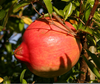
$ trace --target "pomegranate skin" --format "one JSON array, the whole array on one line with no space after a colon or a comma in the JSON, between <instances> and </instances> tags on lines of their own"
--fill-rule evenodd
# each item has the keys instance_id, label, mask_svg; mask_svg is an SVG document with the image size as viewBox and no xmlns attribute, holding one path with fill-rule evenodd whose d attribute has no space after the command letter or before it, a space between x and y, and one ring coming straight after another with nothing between
<instances>
[{"instance_id":1,"label":"pomegranate skin","mask_svg":"<svg viewBox=\"0 0 100 84\"><path fill-rule=\"evenodd\" d=\"M52 24L46 20L42 18L40 19L39 19L34 22L28 27L24 33L23 38L23 40L21 44L14 52L16 54L14 54L17 59L25 63L29 69L30 71L39 76L48 78L53 77L55 77L63 74L69 71L77 62L80 56L81 50L82 50L82 46L79 40L72 36L73 35L68 35L67 32L59 28L67 29L63 26L57 21L53 18L54 22L57 26L56 26ZM74 27L68 22L65 22L66 25L74 31L76 31ZM50 22L51 21L47 16L47 18ZM59 26L60 28L56 27Z\"/></svg>"}]
</instances>

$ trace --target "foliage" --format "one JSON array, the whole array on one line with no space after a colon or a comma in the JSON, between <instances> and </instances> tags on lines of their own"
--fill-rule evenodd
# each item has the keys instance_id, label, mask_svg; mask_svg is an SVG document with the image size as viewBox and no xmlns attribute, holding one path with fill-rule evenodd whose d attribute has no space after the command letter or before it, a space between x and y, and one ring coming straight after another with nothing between
<instances>
[{"instance_id":1,"label":"foliage","mask_svg":"<svg viewBox=\"0 0 100 84\"><path fill-rule=\"evenodd\" d=\"M85 82L99 82L98 80L100 79L100 75L99 70L100 72L100 65L99 67L100 61L100 9L98 4L98 6L94 12L94 15L92 10L95 2L100 0L0 0L0 82L6 83L20 83L18 82L25 83L30 82L43 83L50 82L48 83L57 82L64 82L62 83L71 82L69 83L77 82L79 78L79 74L84 74L84 72L80 71L80 59L78 62L69 72L61 76L57 77L57 81L56 81L52 78L45 78L39 77L31 73L23 63L21 63L14 58L13 53L14 55L13 51L19 46L21 42L22 36L19 37L18 40L14 39L18 34L23 34L25 30L25 25L27 26L31 24L34 20L40 17L47 16L53 17L53 13L54 13L64 20L63 21L63 22L68 21L72 23L73 25L77 30L80 36L81 35L85 34L85 35L87 39L87 44L88 48L87 51L88 55L92 58L88 59L84 56L84 53L82 56L86 62L88 66L96 76L94 80L88 80ZM41 12L42 9L44 14L39 13L41 14L41 16L35 11L32 5L33 4L36 10L40 12ZM93 13L93 17L89 23L89 16L92 15ZM91 46L94 46L95 48L90 49ZM91 61L92 59L92 63ZM26 70L26 74L25 72Z\"/></svg>"}]
</instances>

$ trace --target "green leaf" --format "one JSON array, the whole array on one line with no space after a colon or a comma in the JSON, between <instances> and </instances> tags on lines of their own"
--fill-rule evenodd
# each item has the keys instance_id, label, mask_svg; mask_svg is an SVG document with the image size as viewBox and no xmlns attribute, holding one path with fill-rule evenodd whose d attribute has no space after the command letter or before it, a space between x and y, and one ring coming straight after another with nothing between
<instances>
[{"instance_id":1,"label":"green leaf","mask_svg":"<svg viewBox=\"0 0 100 84\"><path fill-rule=\"evenodd\" d=\"M9 42L9 44L6 44L5 46L8 52L12 52L12 46Z\"/></svg>"},{"instance_id":2,"label":"green leaf","mask_svg":"<svg viewBox=\"0 0 100 84\"><path fill-rule=\"evenodd\" d=\"M21 74L20 77L20 82L23 82L23 80L26 69L24 69Z\"/></svg>"},{"instance_id":3,"label":"green leaf","mask_svg":"<svg viewBox=\"0 0 100 84\"><path fill-rule=\"evenodd\" d=\"M14 13L18 11L23 7L30 4L29 1L24 1L22 2L18 4L17 3L13 10L13 14Z\"/></svg>"},{"instance_id":4,"label":"green leaf","mask_svg":"<svg viewBox=\"0 0 100 84\"><path fill-rule=\"evenodd\" d=\"M8 19L11 13L14 6L14 4L12 4L7 13L4 19L3 24L4 29L5 28L8 21Z\"/></svg>"},{"instance_id":5,"label":"green leaf","mask_svg":"<svg viewBox=\"0 0 100 84\"><path fill-rule=\"evenodd\" d=\"M86 21L88 20L91 10L90 8L88 9L87 9L85 13L85 17Z\"/></svg>"},{"instance_id":6,"label":"green leaf","mask_svg":"<svg viewBox=\"0 0 100 84\"><path fill-rule=\"evenodd\" d=\"M66 13L65 14L65 19L64 17L65 20L71 15L73 11L72 7L72 3L70 2L68 6L68 9Z\"/></svg>"},{"instance_id":7,"label":"green leaf","mask_svg":"<svg viewBox=\"0 0 100 84\"><path fill-rule=\"evenodd\" d=\"M5 16L6 13L5 10L1 9L3 10L0 10L0 20L2 20Z\"/></svg>"},{"instance_id":8,"label":"green leaf","mask_svg":"<svg viewBox=\"0 0 100 84\"><path fill-rule=\"evenodd\" d=\"M59 14L63 17L64 17L64 14L63 10L59 10Z\"/></svg>"},{"instance_id":9,"label":"green leaf","mask_svg":"<svg viewBox=\"0 0 100 84\"><path fill-rule=\"evenodd\" d=\"M3 84L10 84L10 81L8 77L6 75L4 78Z\"/></svg>"},{"instance_id":10,"label":"green leaf","mask_svg":"<svg viewBox=\"0 0 100 84\"><path fill-rule=\"evenodd\" d=\"M91 29L87 26L87 27L82 25L82 23L80 23L78 29L80 29L80 30L92 35L93 35L93 30Z\"/></svg>"},{"instance_id":11,"label":"green leaf","mask_svg":"<svg viewBox=\"0 0 100 84\"><path fill-rule=\"evenodd\" d=\"M100 46L100 40L98 40L97 43L98 46Z\"/></svg>"},{"instance_id":12,"label":"green leaf","mask_svg":"<svg viewBox=\"0 0 100 84\"><path fill-rule=\"evenodd\" d=\"M59 15L60 15L59 10L57 8L53 6L54 11Z\"/></svg>"},{"instance_id":13,"label":"green leaf","mask_svg":"<svg viewBox=\"0 0 100 84\"><path fill-rule=\"evenodd\" d=\"M50 14L51 17L52 15L52 5L51 0L43 0L46 6L48 11Z\"/></svg>"},{"instance_id":14,"label":"green leaf","mask_svg":"<svg viewBox=\"0 0 100 84\"><path fill-rule=\"evenodd\" d=\"M66 5L63 10L64 11L64 15L65 13L68 9L68 5Z\"/></svg>"},{"instance_id":15,"label":"green leaf","mask_svg":"<svg viewBox=\"0 0 100 84\"><path fill-rule=\"evenodd\" d=\"M98 30L97 30L93 32L93 34L96 38L97 40L100 39L100 31Z\"/></svg>"},{"instance_id":16,"label":"green leaf","mask_svg":"<svg viewBox=\"0 0 100 84\"><path fill-rule=\"evenodd\" d=\"M1 32L4 27L2 26L0 26L0 30Z\"/></svg>"},{"instance_id":17,"label":"green leaf","mask_svg":"<svg viewBox=\"0 0 100 84\"><path fill-rule=\"evenodd\" d=\"M99 21L100 21L100 13L96 11L94 14L93 18L94 18Z\"/></svg>"},{"instance_id":18,"label":"green leaf","mask_svg":"<svg viewBox=\"0 0 100 84\"><path fill-rule=\"evenodd\" d=\"M22 19L21 22L19 24L19 29L21 32L24 28L24 23Z\"/></svg>"},{"instance_id":19,"label":"green leaf","mask_svg":"<svg viewBox=\"0 0 100 84\"><path fill-rule=\"evenodd\" d=\"M57 8L53 6L53 8L57 14L63 17L64 17L64 13L63 10L58 10Z\"/></svg>"},{"instance_id":20,"label":"green leaf","mask_svg":"<svg viewBox=\"0 0 100 84\"><path fill-rule=\"evenodd\" d=\"M87 60L85 56L82 56L89 67L94 74L99 78L100 78L100 75L98 71L92 63Z\"/></svg>"},{"instance_id":21,"label":"green leaf","mask_svg":"<svg viewBox=\"0 0 100 84\"><path fill-rule=\"evenodd\" d=\"M93 7L94 3L95 0L87 0L86 5L89 5L90 3L91 9Z\"/></svg>"},{"instance_id":22,"label":"green leaf","mask_svg":"<svg viewBox=\"0 0 100 84\"><path fill-rule=\"evenodd\" d=\"M62 1L69 2L71 0L60 0Z\"/></svg>"},{"instance_id":23,"label":"green leaf","mask_svg":"<svg viewBox=\"0 0 100 84\"><path fill-rule=\"evenodd\" d=\"M78 0L74 2L76 6L80 6L80 1Z\"/></svg>"},{"instance_id":24,"label":"green leaf","mask_svg":"<svg viewBox=\"0 0 100 84\"><path fill-rule=\"evenodd\" d=\"M22 79L22 84L27 84L27 81L24 79Z\"/></svg>"},{"instance_id":25,"label":"green leaf","mask_svg":"<svg viewBox=\"0 0 100 84\"><path fill-rule=\"evenodd\" d=\"M88 50L86 50L89 56L91 56L92 59L99 69L100 69L100 60L96 55L92 53Z\"/></svg>"}]
</instances>

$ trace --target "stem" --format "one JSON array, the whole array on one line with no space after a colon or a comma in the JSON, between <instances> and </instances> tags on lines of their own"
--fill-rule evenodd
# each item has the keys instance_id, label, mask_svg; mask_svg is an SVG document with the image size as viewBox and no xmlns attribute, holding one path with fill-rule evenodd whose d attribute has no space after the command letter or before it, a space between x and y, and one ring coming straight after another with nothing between
<instances>
[{"instance_id":1,"label":"stem","mask_svg":"<svg viewBox=\"0 0 100 84\"><path fill-rule=\"evenodd\" d=\"M85 83L87 71L88 67L84 59L81 57L81 63L80 64L81 68L80 66L80 71L84 72L84 74L80 74L79 77L78 83ZM88 54L85 49L88 49L87 42L86 34L83 35L81 41L82 39L83 49L83 54L88 60Z\"/></svg>"},{"instance_id":2,"label":"stem","mask_svg":"<svg viewBox=\"0 0 100 84\"><path fill-rule=\"evenodd\" d=\"M75 36L77 34L69 28L67 25L63 23L63 21L61 20L61 18L59 18L56 14L52 13L53 16L67 29L66 31L72 35ZM41 5L46 9L45 5L40 2L37 2ZM63 30L65 30L64 28ZM49 14L50 15L50 14ZM68 31L67 30L68 30Z\"/></svg>"},{"instance_id":3,"label":"stem","mask_svg":"<svg viewBox=\"0 0 100 84\"><path fill-rule=\"evenodd\" d=\"M90 14L87 22L86 21L86 26L89 26L94 14L96 10L99 3L99 0L95 0L95 2Z\"/></svg>"},{"instance_id":4,"label":"stem","mask_svg":"<svg viewBox=\"0 0 100 84\"><path fill-rule=\"evenodd\" d=\"M83 20L79 18L81 17L74 16L80 20L78 21L81 21L84 26L86 24L82 21Z\"/></svg>"},{"instance_id":5,"label":"stem","mask_svg":"<svg viewBox=\"0 0 100 84\"><path fill-rule=\"evenodd\" d=\"M31 2L33 9L41 16L42 16L35 8L32 2Z\"/></svg>"},{"instance_id":6,"label":"stem","mask_svg":"<svg viewBox=\"0 0 100 84\"><path fill-rule=\"evenodd\" d=\"M54 13L51 14L63 25L68 31L69 29L68 33L72 34L74 37L76 35L74 31L72 31L65 23L64 25L63 21Z\"/></svg>"},{"instance_id":7,"label":"stem","mask_svg":"<svg viewBox=\"0 0 100 84\"><path fill-rule=\"evenodd\" d=\"M67 25L63 23L63 21L56 14L52 13L53 16L56 18L66 29L62 28L58 26L53 22L53 19L52 22L51 22L49 20L44 17L44 12L43 15L40 14L35 8L32 2L31 2L33 9L41 16L46 20L59 28L67 32L67 33L72 35L75 36L77 34L73 31ZM67 29L67 30L66 30Z\"/></svg>"}]
</instances>

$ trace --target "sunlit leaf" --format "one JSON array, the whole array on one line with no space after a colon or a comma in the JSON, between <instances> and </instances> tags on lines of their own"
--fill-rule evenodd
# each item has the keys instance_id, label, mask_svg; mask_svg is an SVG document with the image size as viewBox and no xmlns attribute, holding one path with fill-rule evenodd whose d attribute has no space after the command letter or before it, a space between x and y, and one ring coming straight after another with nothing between
<instances>
[{"instance_id":1,"label":"sunlit leaf","mask_svg":"<svg viewBox=\"0 0 100 84\"><path fill-rule=\"evenodd\" d=\"M53 5L53 9L54 9L56 13L60 15L59 10L55 7Z\"/></svg>"},{"instance_id":2,"label":"sunlit leaf","mask_svg":"<svg viewBox=\"0 0 100 84\"><path fill-rule=\"evenodd\" d=\"M63 1L68 2L72 0L60 0Z\"/></svg>"},{"instance_id":3,"label":"sunlit leaf","mask_svg":"<svg viewBox=\"0 0 100 84\"><path fill-rule=\"evenodd\" d=\"M22 84L27 84L27 81L24 79L22 79Z\"/></svg>"},{"instance_id":4,"label":"sunlit leaf","mask_svg":"<svg viewBox=\"0 0 100 84\"><path fill-rule=\"evenodd\" d=\"M26 69L24 69L21 74L20 77L20 82L23 82L23 80Z\"/></svg>"},{"instance_id":5,"label":"sunlit leaf","mask_svg":"<svg viewBox=\"0 0 100 84\"><path fill-rule=\"evenodd\" d=\"M12 50L12 46L9 42L9 44L6 44L5 46L8 52L11 52Z\"/></svg>"},{"instance_id":6,"label":"sunlit leaf","mask_svg":"<svg viewBox=\"0 0 100 84\"><path fill-rule=\"evenodd\" d=\"M64 17L64 13L63 10L59 10L60 15L63 17Z\"/></svg>"},{"instance_id":7,"label":"sunlit leaf","mask_svg":"<svg viewBox=\"0 0 100 84\"><path fill-rule=\"evenodd\" d=\"M50 14L51 16L52 14L52 5L51 0L43 0L46 6L48 11Z\"/></svg>"},{"instance_id":8,"label":"sunlit leaf","mask_svg":"<svg viewBox=\"0 0 100 84\"><path fill-rule=\"evenodd\" d=\"M15 5L17 6L14 6L13 11L14 13L18 11L23 7L30 4L28 1L24 1L18 4Z\"/></svg>"},{"instance_id":9,"label":"sunlit leaf","mask_svg":"<svg viewBox=\"0 0 100 84\"><path fill-rule=\"evenodd\" d=\"M77 0L74 2L76 6L80 6L80 2L81 1Z\"/></svg>"},{"instance_id":10,"label":"sunlit leaf","mask_svg":"<svg viewBox=\"0 0 100 84\"><path fill-rule=\"evenodd\" d=\"M91 10L90 8L88 9L87 9L85 13L85 17L86 21L88 20Z\"/></svg>"},{"instance_id":11,"label":"sunlit leaf","mask_svg":"<svg viewBox=\"0 0 100 84\"><path fill-rule=\"evenodd\" d=\"M93 34L96 38L98 41L100 38L100 31L98 30L97 30L93 32Z\"/></svg>"},{"instance_id":12,"label":"sunlit leaf","mask_svg":"<svg viewBox=\"0 0 100 84\"><path fill-rule=\"evenodd\" d=\"M91 8L93 7L94 3L95 0L87 0L87 1L86 5L90 4Z\"/></svg>"},{"instance_id":13,"label":"sunlit leaf","mask_svg":"<svg viewBox=\"0 0 100 84\"><path fill-rule=\"evenodd\" d=\"M72 13L73 12L72 7L72 3L69 3L67 12L65 14L65 19L64 17L65 21Z\"/></svg>"},{"instance_id":14,"label":"sunlit leaf","mask_svg":"<svg viewBox=\"0 0 100 84\"><path fill-rule=\"evenodd\" d=\"M59 10L55 7L53 7L53 8L57 14L63 17L64 17L64 13L63 10Z\"/></svg>"},{"instance_id":15,"label":"sunlit leaf","mask_svg":"<svg viewBox=\"0 0 100 84\"><path fill-rule=\"evenodd\" d=\"M100 13L97 12L97 10L94 14L93 18L94 18L99 21L100 21Z\"/></svg>"},{"instance_id":16,"label":"sunlit leaf","mask_svg":"<svg viewBox=\"0 0 100 84\"><path fill-rule=\"evenodd\" d=\"M93 35L94 30L93 30L87 26L88 27L84 26L83 25L81 22L78 27L78 29L89 34Z\"/></svg>"},{"instance_id":17,"label":"sunlit leaf","mask_svg":"<svg viewBox=\"0 0 100 84\"><path fill-rule=\"evenodd\" d=\"M66 5L63 10L64 11L64 15L65 13L68 9L68 7L70 6Z\"/></svg>"},{"instance_id":18,"label":"sunlit leaf","mask_svg":"<svg viewBox=\"0 0 100 84\"><path fill-rule=\"evenodd\" d=\"M24 28L24 21L22 19L21 22L19 24L19 29L21 32Z\"/></svg>"},{"instance_id":19,"label":"sunlit leaf","mask_svg":"<svg viewBox=\"0 0 100 84\"><path fill-rule=\"evenodd\" d=\"M32 23L32 19L28 18L30 17L22 16L21 18L24 22L26 24L30 25Z\"/></svg>"}]
</instances>

